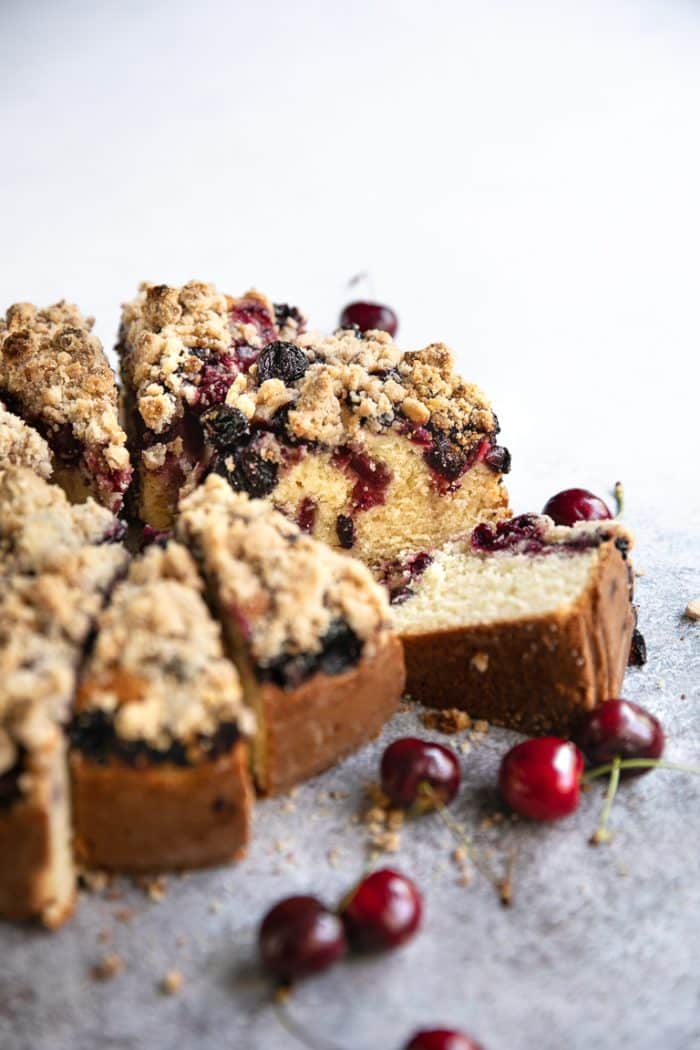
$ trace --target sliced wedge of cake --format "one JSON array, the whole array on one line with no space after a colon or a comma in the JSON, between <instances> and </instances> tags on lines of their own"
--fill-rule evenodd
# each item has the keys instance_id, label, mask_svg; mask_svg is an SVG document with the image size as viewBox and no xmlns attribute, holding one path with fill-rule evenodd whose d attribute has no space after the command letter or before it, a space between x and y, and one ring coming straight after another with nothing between
<instances>
[{"instance_id":1,"label":"sliced wedge of cake","mask_svg":"<svg viewBox=\"0 0 700 1050\"><path fill-rule=\"evenodd\" d=\"M88 867L136 872L198 867L234 860L244 852L248 840L252 799L246 739L252 728L251 714L243 707L240 682L234 666L223 654L220 628L211 617L201 593L202 583L191 557L181 545L171 542L164 549L155 545L133 564L126 579L116 587L109 607L99 617L94 647L82 674L71 729L71 772L77 859Z\"/></svg>"},{"instance_id":2,"label":"sliced wedge of cake","mask_svg":"<svg viewBox=\"0 0 700 1050\"><path fill-rule=\"evenodd\" d=\"M195 487L208 471L214 450L209 439L210 428L203 422L209 412L224 403L234 378L248 371L264 346L278 339L294 339L305 323L297 308L272 303L267 297L253 290L238 299L218 293L213 285L193 281L179 288L148 284L142 285L138 298L124 307L119 346L127 422L138 474L138 512L144 522L157 529L170 528L179 498Z\"/></svg>"},{"instance_id":3,"label":"sliced wedge of cake","mask_svg":"<svg viewBox=\"0 0 700 1050\"><path fill-rule=\"evenodd\" d=\"M44 479L48 479L52 474L51 454L47 443L34 428L29 426L19 417L7 410L0 401L0 470L5 469L9 466L23 466L31 469Z\"/></svg>"},{"instance_id":4,"label":"sliced wedge of cake","mask_svg":"<svg viewBox=\"0 0 700 1050\"><path fill-rule=\"evenodd\" d=\"M210 603L221 621L230 650L241 673L247 701L258 717L254 764L258 787L265 792L280 792L326 768L377 733L396 707L405 683L401 645L392 630L390 612L385 594L363 565L336 552L307 536L265 501L248 499L244 494L234 492L224 479L214 474L182 503L175 533L191 548L207 581Z\"/></svg>"},{"instance_id":5,"label":"sliced wedge of cake","mask_svg":"<svg viewBox=\"0 0 700 1050\"><path fill-rule=\"evenodd\" d=\"M125 434L119 423L115 378L99 341L91 332L92 320L83 316L75 306L62 302L42 310L28 303L18 303L9 308L4 319L0 319L0 399L46 440L52 452L54 480L60 484L73 502L81 502L89 495L114 512L118 512L131 477L131 469Z\"/></svg>"},{"instance_id":6,"label":"sliced wedge of cake","mask_svg":"<svg viewBox=\"0 0 700 1050\"><path fill-rule=\"evenodd\" d=\"M629 532L616 522L585 522L570 528L555 526L548 517L525 515L496 524L479 524L467 538L384 567L393 598L396 623L404 645L409 695L432 707L465 709L470 715L531 733L567 732L578 715L602 700L619 695L636 618L632 602L632 574L627 554L632 542Z\"/></svg>"}]
</instances>

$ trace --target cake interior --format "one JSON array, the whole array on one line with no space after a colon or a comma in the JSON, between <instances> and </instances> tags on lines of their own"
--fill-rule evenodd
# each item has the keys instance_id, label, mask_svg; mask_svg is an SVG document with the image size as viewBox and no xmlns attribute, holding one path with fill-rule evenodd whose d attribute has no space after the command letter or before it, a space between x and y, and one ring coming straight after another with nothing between
<instances>
[{"instance_id":1,"label":"cake interior","mask_svg":"<svg viewBox=\"0 0 700 1050\"><path fill-rule=\"evenodd\" d=\"M400 634L409 634L438 629L518 620L524 617L545 616L572 603L585 588L599 556L599 548L577 551L549 549L541 554L513 553L506 551L483 555L464 549L464 543L452 543L434 553L428 567L409 584L410 593L394 606L396 626Z\"/></svg>"}]
</instances>

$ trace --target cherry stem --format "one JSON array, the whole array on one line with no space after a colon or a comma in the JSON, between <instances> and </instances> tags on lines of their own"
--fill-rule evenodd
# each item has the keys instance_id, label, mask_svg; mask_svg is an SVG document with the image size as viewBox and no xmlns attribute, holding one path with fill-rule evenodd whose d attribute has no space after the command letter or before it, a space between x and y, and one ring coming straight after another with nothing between
<instances>
[{"instance_id":1,"label":"cherry stem","mask_svg":"<svg viewBox=\"0 0 700 1050\"><path fill-rule=\"evenodd\" d=\"M615 482L613 492L617 507L615 517L619 517L622 515L624 508L624 494L622 482L618 480Z\"/></svg>"},{"instance_id":2,"label":"cherry stem","mask_svg":"<svg viewBox=\"0 0 700 1050\"><path fill-rule=\"evenodd\" d=\"M700 767L687 766L682 764L672 763L657 759L620 759L616 757L612 762L594 768L585 772L582 776L582 781L586 783L592 780L611 773L617 763L619 770L649 768L657 768L687 773L700 776Z\"/></svg>"},{"instance_id":3,"label":"cherry stem","mask_svg":"<svg viewBox=\"0 0 700 1050\"><path fill-rule=\"evenodd\" d=\"M615 797L619 786L621 761L620 757L616 756L613 760L609 782L599 820L598 826L591 839L594 844L598 844L609 841L610 835L607 827Z\"/></svg>"},{"instance_id":4,"label":"cherry stem","mask_svg":"<svg viewBox=\"0 0 700 1050\"><path fill-rule=\"evenodd\" d=\"M310 1050L346 1050L337 1044L317 1040L302 1023L293 1018L286 1005L286 998L275 997L274 1002L275 1013L282 1027L298 1042L305 1046Z\"/></svg>"}]
</instances>

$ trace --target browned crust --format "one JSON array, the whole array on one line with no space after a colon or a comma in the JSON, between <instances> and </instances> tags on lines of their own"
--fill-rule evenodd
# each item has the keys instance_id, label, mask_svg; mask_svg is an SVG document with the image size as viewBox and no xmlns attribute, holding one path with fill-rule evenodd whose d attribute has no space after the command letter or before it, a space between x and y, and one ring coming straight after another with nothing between
<instances>
[{"instance_id":1,"label":"browned crust","mask_svg":"<svg viewBox=\"0 0 700 1050\"><path fill-rule=\"evenodd\" d=\"M395 712L404 687L405 675L402 647L398 637L390 636L371 655L366 657L352 670L337 676L317 675L291 692L267 682L259 688L257 711L263 736L261 753L265 756L263 767L255 770L260 791L266 794L280 793L323 771L378 734L384 724Z\"/></svg>"},{"instance_id":2,"label":"browned crust","mask_svg":"<svg viewBox=\"0 0 700 1050\"><path fill-rule=\"evenodd\" d=\"M76 751L70 757L76 859L87 867L128 872L148 872L205 867L237 859L244 854L249 840L253 793L248 772L248 750L245 742L238 740L229 752L215 760L188 767L166 764L137 769L115 760L109 765L99 765Z\"/></svg>"},{"instance_id":3,"label":"browned crust","mask_svg":"<svg viewBox=\"0 0 700 1050\"><path fill-rule=\"evenodd\" d=\"M628 658L635 617L631 601L629 564L611 543L603 548L589 585L573 605L551 615L524 619L500 625L481 625L468 628L452 628L402 636L407 668L407 690L414 699L434 708L460 708L475 717L529 733L568 732L579 714L605 699L619 695Z\"/></svg>"}]
</instances>

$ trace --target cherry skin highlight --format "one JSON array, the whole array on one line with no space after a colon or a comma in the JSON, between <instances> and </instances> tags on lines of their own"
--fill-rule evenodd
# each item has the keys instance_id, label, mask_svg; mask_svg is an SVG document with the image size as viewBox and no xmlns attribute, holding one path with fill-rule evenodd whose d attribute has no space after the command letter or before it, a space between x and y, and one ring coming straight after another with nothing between
<instances>
[{"instance_id":1,"label":"cherry skin highlight","mask_svg":"<svg viewBox=\"0 0 700 1050\"><path fill-rule=\"evenodd\" d=\"M560 492L550 498L543 508L543 513L549 516L558 525L571 526L580 521L608 520L612 517L609 509L603 500L587 490L579 488L571 488Z\"/></svg>"},{"instance_id":2,"label":"cherry skin highlight","mask_svg":"<svg viewBox=\"0 0 700 1050\"><path fill-rule=\"evenodd\" d=\"M616 757L623 759L657 759L662 756L665 744L665 735L660 722L641 705L622 699L611 699L602 703L582 717L574 733L574 740L590 765L601 765L609 763ZM651 769L621 769L621 776L641 775Z\"/></svg>"},{"instance_id":3,"label":"cherry skin highlight","mask_svg":"<svg viewBox=\"0 0 700 1050\"><path fill-rule=\"evenodd\" d=\"M524 817L540 821L556 820L569 815L575 811L579 803L581 776L583 769L583 756L576 746L568 741L552 737L529 739L513 747L502 759L499 776L499 785L502 796L512 810Z\"/></svg>"},{"instance_id":4,"label":"cherry skin highlight","mask_svg":"<svg viewBox=\"0 0 700 1050\"><path fill-rule=\"evenodd\" d=\"M313 896L294 896L282 900L269 911L264 918L259 931L259 948L262 964L266 971L279 980L290 981L322 971L345 955L347 948L343 925L338 917Z\"/></svg>"},{"instance_id":5,"label":"cherry skin highlight","mask_svg":"<svg viewBox=\"0 0 700 1050\"><path fill-rule=\"evenodd\" d=\"M419 927L422 916L422 898L417 888L411 880L392 869L379 869L364 878L342 903L340 911L350 945L360 950L384 950L397 947L409 939Z\"/></svg>"},{"instance_id":6,"label":"cherry skin highlight","mask_svg":"<svg viewBox=\"0 0 700 1050\"><path fill-rule=\"evenodd\" d=\"M340 328L351 328L355 326L363 333L372 330L378 330L385 331L394 338L398 328L398 318L394 310L383 304L374 302L358 300L350 303L343 310L340 317Z\"/></svg>"},{"instance_id":7,"label":"cherry skin highlight","mask_svg":"<svg viewBox=\"0 0 700 1050\"><path fill-rule=\"evenodd\" d=\"M409 808L416 805L425 810L449 804L457 794L461 777L458 759L450 749L439 744L412 737L406 737L393 742L384 751L381 762L381 788L394 807Z\"/></svg>"}]
</instances>

